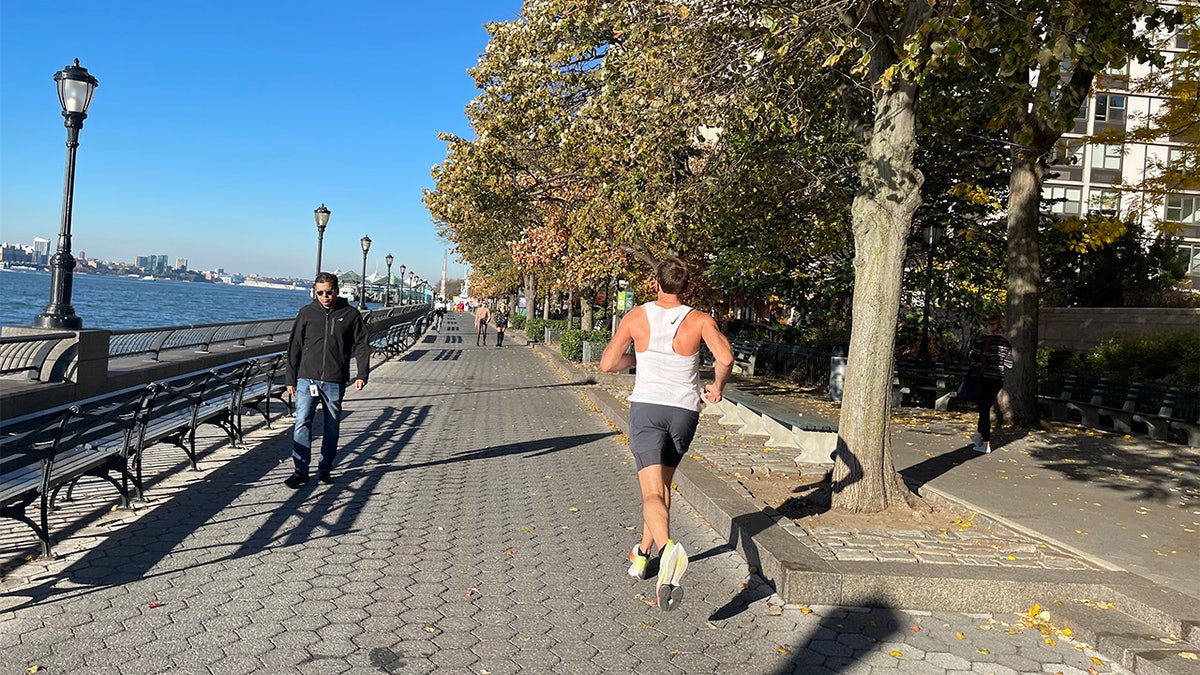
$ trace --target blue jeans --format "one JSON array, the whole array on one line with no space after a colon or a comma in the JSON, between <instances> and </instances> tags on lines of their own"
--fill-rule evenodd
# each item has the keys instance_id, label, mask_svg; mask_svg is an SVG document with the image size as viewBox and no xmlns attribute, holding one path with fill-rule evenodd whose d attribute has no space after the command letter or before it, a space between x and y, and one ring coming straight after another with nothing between
<instances>
[{"instance_id":1,"label":"blue jeans","mask_svg":"<svg viewBox=\"0 0 1200 675\"><path fill-rule=\"evenodd\" d=\"M343 396L347 385L341 383L299 378L296 385L295 419L292 456L296 472L308 476L311 459L311 435L318 397L322 404L324 421L321 446L321 455L318 467L319 472L331 472L336 456ZM315 398L309 390L312 384L316 385L319 395Z\"/></svg>"}]
</instances>

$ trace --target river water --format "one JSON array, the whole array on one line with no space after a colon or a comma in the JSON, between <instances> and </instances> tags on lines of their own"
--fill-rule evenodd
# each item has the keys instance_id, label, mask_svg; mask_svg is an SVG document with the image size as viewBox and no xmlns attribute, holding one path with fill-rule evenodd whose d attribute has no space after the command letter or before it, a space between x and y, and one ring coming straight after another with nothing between
<instances>
[{"instance_id":1,"label":"river water","mask_svg":"<svg viewBox=\"0 0 1200 675\"><path fill-rule=\"evenodd\" d=\"M86 329L126 330L130 329L231 322L293 317L300 307L311 301L307 291L266 288L226 284L143 279L106 275L75 273L71 303ZM2 270L0 274L0 291L4 300L0 303L0 326L31 326L35 316L44 310L50 298L50 274L45 272Z\"/></svg>"}]
</instances>

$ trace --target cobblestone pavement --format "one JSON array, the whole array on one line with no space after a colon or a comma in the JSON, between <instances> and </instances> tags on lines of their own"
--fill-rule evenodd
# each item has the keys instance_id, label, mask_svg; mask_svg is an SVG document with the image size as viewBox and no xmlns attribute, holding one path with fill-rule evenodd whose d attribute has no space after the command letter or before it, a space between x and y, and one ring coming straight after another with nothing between
<instances>
[{"instance_id":1,"label":"cobblestone pavement","mask_svg":"<svg viewBox=\"0 0 1200 675\"><path fill-rule=\"evenodd\" d=\"M0 672L65 673L372 673L949 673L1112 672L1109 660L1043 625L1016 617L785 605L746 569L745 562L681 499L674 508L673 531L691 553L683 607L669 614L652 605L653 584L628 578L625 559L640 520L633 465L621 438L585 402L586 389L564 381L539 355L522 346L477 348L464 343L469 318L451 314L441 335L429 335L409 353L378 368L366 390L348 395L337 485L285 489L290 441L285 431L255 433L261 442L244 451L206 458L205 472L180 474L187 483L141 516L73 548L58 565L10 574L0 585Z\"/></svg>"}]
</instances>

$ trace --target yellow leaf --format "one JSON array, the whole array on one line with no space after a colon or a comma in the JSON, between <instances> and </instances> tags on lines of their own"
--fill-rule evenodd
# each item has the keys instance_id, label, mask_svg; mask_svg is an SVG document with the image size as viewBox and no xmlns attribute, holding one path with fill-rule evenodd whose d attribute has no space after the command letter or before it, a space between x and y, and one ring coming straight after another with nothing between
<instances>
[{"instance_id":1,"label":"yellow leaf","mask_svg":"<svg viewBox=\"0 0 1200 675\"><path fill-rule=\"evenodd\" d=\"M898 659L903 657L902 653L898 651L892 651L888 654Z\"/></svg>"},{"instance_id":2,"label":"yellow leaf","mask_svg":"<svg viewBox=\"0 0 1200 675\"><path fill-rule=\"evenodd\" d=\"M1050 646L1055 646L1058 644L1057 643L1054 639L1050 638L1046 638L1045 643Z\"/></svg>"},{"instance_id":3,"label":"yellow leaf","mask_svg":"<svg viewBox=\"0 0 1200 675\"><path fill-rule=\"evenodd\" d=\"M1036 617L1041 610L1040 603L1035 603L1029 611L1029 615L1032 617Z\"/></svg>"},{"instance_id":4,"label":"yellow leaf","mask_svg":"<svg viewBox=\"0 0 1200 675\"><path fill-rule=\"evenodd\" d=\"M1182 658L1189 660L1196 661L1198 658L1197 654L1193 652L1180 652L1178 655Z\"/></svg>"},{"instance_id":5,"label":"yellow leaf","mask_svg":"<svg viewBox=\"0 0 1200 675\"><path fill-rule=\"evenodd\" d=\"M1067 628L1065 628L1061 630L1062 635L1070 636L1072 633L1071 629Z\"/></svg>"},{"instance_id":6,"label":"yellow leaf","mask_svg":"<svg viewBox=\"0 0 1200 675\"><path fill-rule=\"evenodd\" d=\"M1091 657L1091 660L1094 665L1099 666L1104 666L1104 662L1100 659L1096 657Z\"/></svg>"},{"instance_id":7,"label":"yellow leaf","mask_svg":"<svg viewBox=\"0 0 1200 675\"><path fill-rule=\"evenodd\" d=\"M27 669L27 673L35 673L39 672L40 668L39 666L32 666Z\"/></svg>"},{"instance_id":8,"label":"yellow leaf","mask_svg":"<svg viewBox=\"0 0 1200 675\"><path fill-rule=\"evenodd\" d=\"M978 649L977 651L982 654L986 655L990 654L990 650L986 649Z\"/></svg>"},{"instance_id":9,"label":"yellow leaf","mask_svg":"<svg viewBox=\"0 0 1200 675\"><path fill-rule=\"evenodd\" d=\"M813 610L807 606L801 606L799 610L802 614L812 614Z\"/></svg>"},{"instance_id":10,"label":"yellow leaf","mask_svg":"<svg viewBox=\"0 0 1200 675\"><path fill-rule=\"evenodd\" d=\"M966 635L962 632L958 632L957 631L956 636L959 640L965 639Z\"/></svg>"},{"instance_id":11,"label":"yellow leaf","mask_svg":"<svg viewBox=\"0 0 1200 675\"><path fill-rule=\"evenodd\" d=\"M784 646L780 645L775 649L781 654L787 655L791 653L791 650Z\"/></svg>"}]
</instances>

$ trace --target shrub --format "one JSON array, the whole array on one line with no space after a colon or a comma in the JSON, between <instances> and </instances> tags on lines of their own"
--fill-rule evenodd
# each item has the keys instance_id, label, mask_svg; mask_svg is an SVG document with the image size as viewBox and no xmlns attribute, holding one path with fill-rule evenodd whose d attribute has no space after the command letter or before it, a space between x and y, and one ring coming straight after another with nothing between
<instances>
[{"instance_id":1,"label":"shrub","mask_svg":"<svg viewBox=\"0 0 1200 675\"><path fill-rule=\"evenodd\" d=\"M542 341L544 333L544 328L547 323L547 321L538 317L530 317L525 322L524 328L527 335L528 340L532 342L538 342Z\"/></svg>"},{"instance_id":2,"label":"shrub","mask_svg":"<svg viewBox=\"0 0 1200 675\"><path fill-rule=\"evenodd\" d=\"M1146 336L1129 335L1110 338L1091 350L1084 359L1087 369L1105 375L1113 376L1128 380L1159 382L1191 389L1200 389L1200 336L1184 331L1175 331Z\"/></svg>"},{"instance_id":3,"label":"shrub","mask_svg":"<svg viewBox=\"0 0 1200 675\"><path fill-rule=\"evenodd\" d=\"M524 329L526 321L526 316L514 314L510 316L510 326L515 329Z\"/></svg>"},{"instance_id":4,"label":"shrub","mask_svg":"<svg viewBox=\"0 0 1200 675\"><path fill-rule=\"evenodd\" d=\"M561 342L561 353L564 358L574 362L581 362L583 354L583 342L608 342L611 338L610 331L585 331L577 329L564 330Z\"/></svg>"}]
</instances>

